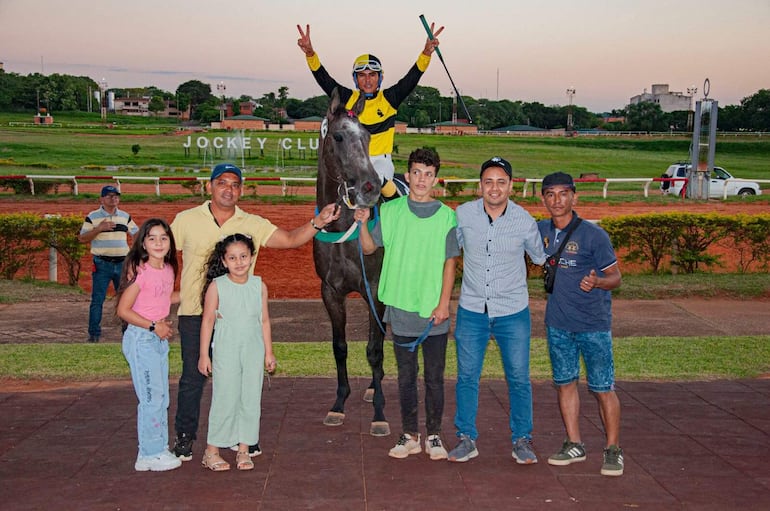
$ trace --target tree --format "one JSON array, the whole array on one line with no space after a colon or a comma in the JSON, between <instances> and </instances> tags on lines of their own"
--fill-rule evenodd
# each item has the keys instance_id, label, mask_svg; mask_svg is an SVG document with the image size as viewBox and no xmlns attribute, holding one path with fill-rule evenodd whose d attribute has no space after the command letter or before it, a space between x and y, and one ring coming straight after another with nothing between
<instances>
[{"instance_id":1,"label":"tree","mask_svg":"<svg viewBox=\"0 0 770 511\"><path fill-rule=\"evenodd\" d=\"M154 95L151 99L147 108L156 115L160 112L164 111L166 107L166 104L163 98L159 95Z\"/></svg>"},{"instance_id":2,"label":"tree","mask_svg":"<svg viewBox=\"0 0 770 511\"><path fill-rule=\"evenodd\" d=\"M756 131L770 131L770 89L761 89L756 93L741 100L741 107L745 123L744 127Z\"/></svg>"},{"instance_id":3,"label":"tree","mask_svg":"<svg viewBox=\"0 0 770 511\"><path fill-rule=\"evenodd\" d=\"M666 131L668 128L665 117L660 107L657 103L647 101L643 101L636 104L627 105L627 118L626 122L628 129L636 131Z\"/></svg>"},{"instance_id":4,"label":"tree","mask_svg":"<svg viewBox=\"0 0 770 511\"><path fill-rule=\"evenodd\" d=\"M182 84L177 88L176 93L180 99L180 104L183 97L186 101L185 107L189 106L191 110L191 118L200 119L197 111L200 105L212 99L211 86L197 80L191 80Z\"/></svg>"}]
</instances>

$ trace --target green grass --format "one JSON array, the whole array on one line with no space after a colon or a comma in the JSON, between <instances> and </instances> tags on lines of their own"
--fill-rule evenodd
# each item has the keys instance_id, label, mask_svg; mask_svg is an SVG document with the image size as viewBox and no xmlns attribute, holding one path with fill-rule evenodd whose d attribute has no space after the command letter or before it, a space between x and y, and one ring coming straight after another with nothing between
<instances>
[{"instance_id":1,"label":"green grass","mask_svg":"<svg viewBox=\"0 0 770 511\"><path fill-rule=\"evenodd\" d=\"M693 338L652 337L621 338L615 341L616 379L633 381L650 380L699 380L753 378L770 371L770 336L740 336ZM119 344L0 344L0 378L83 381L129 378L130 374ZM330 342L308 343L276 343L274 347L278 364L277 377L332 377L336 374ZM550 367L546 345L544 339L533 339L531 353L531 375L534 380L546 380L550 378ZM371 375L366 359L364 342L349 344L348 371L350 376L366 377ZM483 373L484 378L503 378L503 373L497 345L490 343ZM178 343L172 343L170 355L170 375L177 378L181 372L180 350ZM456 377L456 361L454 343L450 341L447 352L446 377ZM386 340L385 355L385 372L390 379L397 373L389 345Z\"/></svg>"},{"instance_id":2,"label":"green grass","mask_svg":"<svg viewBox=\"0 0 770 511\"><path fill-rule=\"evenodd\" d=\"M690 138L686 136L654 137L530 137L426 135L398 134L395 141L399 152L393 156L398 170L405 170L409 152L414 148L426 146L437 148L442 160L441 177L477 178L480 163L496 154L512 162L515 177L539 177L556 170L568 171L577 176L583 173L598 173L601 178L658 177L671 163L687 158ZM17 128L8 126L9 115L0 115L0 175L25 173L98 174L104 166L126 166L119 172L140 175L157 175L150 165L163 165L166 173L183 173L204 165L203 157L194 148L190 156L185 156L182 146L187 137L175 135L176 127L141 123L121 125L120 129L83 128L84 120L68 128ZM316 158L310 151L301 159L296 148L290 155L278 150L278 138L302 139L305 144L317 134L286 132L247 132L252 139L252 154L245 158L245 166L252 171L265 172L279 171L288 175L310 176L315 172ZM767 162L770 155L770 139L723 137L717 141L717 163L743 178L770 178ZM264 155L260 155L256 138L266 138ZM204 135L210 137L227 135L222 131L211 131ZM136 156L130 149L136 143L142 147ZM228 156L216 155L214 160L221 161ZM132 122L122 117L121 123Z\"/></svg>"}]
</instances>

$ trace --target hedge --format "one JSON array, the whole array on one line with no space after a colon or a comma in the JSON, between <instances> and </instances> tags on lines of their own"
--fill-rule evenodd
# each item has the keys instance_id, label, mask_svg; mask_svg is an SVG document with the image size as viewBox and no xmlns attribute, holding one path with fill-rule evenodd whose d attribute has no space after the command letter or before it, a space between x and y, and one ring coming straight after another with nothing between
<instances>
[{"instance_id":1,"label":"hedge","mask_svg":"<svg viewBox=\"0 0 770 511\"><path fill-rule=\"evenodd\" d=\"M6 279L12 279L19 271L26 269L26 276L30 277L34 275L34 266L35 255L46 252L51 247L56 249L66 265L69 285L77 285L80 271L80 262L87 249L87 245L79 242L77 236L82 224L82 217L74 215L63 216L55 215L41 216L29 213L0 214L0 276Z\"/></svg>"}]
</instances>

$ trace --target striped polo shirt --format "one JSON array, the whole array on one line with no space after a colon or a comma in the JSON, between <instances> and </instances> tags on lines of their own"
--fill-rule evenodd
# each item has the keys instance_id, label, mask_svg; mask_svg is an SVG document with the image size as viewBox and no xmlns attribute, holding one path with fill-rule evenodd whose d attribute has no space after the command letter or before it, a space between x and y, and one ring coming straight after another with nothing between
<instances>
[{"instance_id":1,"label":"striped polo shirt","mask_svg":"<svg viewBox=\"0 0 770 511\"><path fill-rule=\"evenodd\" d=\"M82 226L80 232L81 235L91 231L104 221L113 221L116 225L112 231L103 232L97 235L90 243L91 253L95 256L118 257L125 257L130 249L127 240L127 233L134 235L139 229L127 212L118 209L112 214L108 213L102 206L100 208L89 213Z\"/></svg>"}]
</instances>

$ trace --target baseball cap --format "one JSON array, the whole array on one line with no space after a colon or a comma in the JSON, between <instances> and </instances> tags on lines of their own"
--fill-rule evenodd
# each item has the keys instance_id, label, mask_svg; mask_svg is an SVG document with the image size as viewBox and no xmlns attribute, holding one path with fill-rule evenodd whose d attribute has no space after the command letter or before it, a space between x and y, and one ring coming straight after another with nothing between
<instances>
[{"instance_id":1,"label":"baseball cap","mask_svg":"<svg viewBox=\"0 0 770 511\"><path fill-rule=\"evenodd\" d=\"M570 188L573 192L576 190L572 176L566 173L562 172L555 172L544 177L542 182L541 193L548 188L555 186L566 186Z\"/></svg>"},{"instance_id":2,"label":"baseball cap","mask_svg":"<svg viewBox=\"0 0 770 511\"><path fill-rule=\"evenodd\" d=\"M212 181L220 176L225 173L231 173L236 175L241 182L242 180L242 174L241 169L234 165L229 163L223 163L215 166L212 171L210 179Z\"/></svg>"},{"instance_id":3,"label":"baseball cap","mask_svg":"<svg viewBox=\"0 0 770 511\"><path fill-rule=\"evenodd\" d=\"M506 160L500 157L495 156L482 164L480 173L480 177L487 168L492 167L498 167L504 170L510 179L512 176L512 168L510 163Z\"/></svg>"},{"instance_id":4,"label":"baseball cap","mask_svg":"<svg viewBox=\"0 0 770 511\"><path fill-rule=\"evenodd\" d=\"M120 191L116 187L111 185L107 185L102 188L101 193L101 197L104 197L108 195L108 194L112 194L121 195Z\"/></svg>"}]
</instances>

